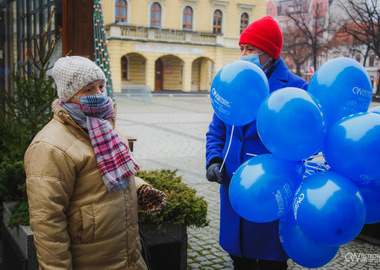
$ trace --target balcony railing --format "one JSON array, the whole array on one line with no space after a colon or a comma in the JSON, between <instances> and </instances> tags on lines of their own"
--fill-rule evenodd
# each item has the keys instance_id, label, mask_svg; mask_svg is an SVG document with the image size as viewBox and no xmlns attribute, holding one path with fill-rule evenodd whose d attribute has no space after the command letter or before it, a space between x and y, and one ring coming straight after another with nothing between
<instances>
[{"instance_id":1,"label":"balcony railing","mask_svg":"<svg viewBox=\"0 0 380 270\"><path fill-rule=\"evenodd\" d=\"M144 27L139 26L121 25L109 25L106 27L107 39L121 39L128 40L145 41L166 42L179 43L197 45L209 45L213 46L222 45L223 41L223 38L221 34L206 33L198 32L185 31L172 29L163 29Z\"/></svg>"}]
</instances>

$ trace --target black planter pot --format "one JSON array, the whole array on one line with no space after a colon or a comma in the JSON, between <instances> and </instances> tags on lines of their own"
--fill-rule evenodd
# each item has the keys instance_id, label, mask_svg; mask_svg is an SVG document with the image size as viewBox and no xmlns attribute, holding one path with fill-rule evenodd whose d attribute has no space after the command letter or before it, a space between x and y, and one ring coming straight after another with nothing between
<instances>
[{"instance_id":1,"label":"black planter pot","mask_svg":"<svg viewBox=\"0 0 380 270\"><path fill-rule=\"evenodd\" d=\"M3 202L3 219L1 223L2 228L1 230L2 256L4 268L8 270L38 270L39 267L36 255L36 252L34 244L33 233L29 226L20 226L9 227L5 225L7 224L11 213L11 209L17 204L13 202Z\"/></svg>"},{"instance_id":2,"label":"black planter pot","mask_svg":"<svg viewBox=\"0 0 380 270\"><path fill-rule=\"evenodd\" d=\"M380 247L380 223L376 223L372 224L365 224L362 230L358 236L359 239L364 240L373 244L379 245Z\"/></svg>"},{"instance_id":3,"label":"black planter pot","mask_svg":"<svg viewBox=\"0 0 380 270\"><path fill-rule=\"evenodd\" d=\"M142 224L139 226L143 236L144 243L148 251L149 263L148 261L151 270L187 270L187 237L186 226L168 225L159 230L156 225Z\"/></svg>"}]
</instances>

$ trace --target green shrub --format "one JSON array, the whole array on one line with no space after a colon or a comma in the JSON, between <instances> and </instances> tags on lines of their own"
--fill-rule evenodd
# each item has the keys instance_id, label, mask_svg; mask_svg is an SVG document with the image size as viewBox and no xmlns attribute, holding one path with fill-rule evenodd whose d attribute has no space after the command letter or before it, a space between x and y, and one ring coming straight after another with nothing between
<instances>
[{"instance_id":1,"label":"green shrub","mask_svg":"<svg viewBox=\"0 0 380 270\"><path fill-rule=\"evenodd\" d=\"M27 61L14 67L10 75L12 83L12 87L11 91L0 87L0 94L5 102L5 106L0 105L0 203L4 201L17 201L21 203L22 209L20 209L22 218L17 217L17 222L27 226L28 224L27 202L24 165L23 164L24 153L34 137L39 131L52 117L52 112L51 105L56 96L56 89L52 77L48 76L48 72L52 67L50 60L51 56L54 51L57 39L49 37L51 23L53 16L54 8L50 15L49 21L45 32L35 42L36 56L27 54Z\"/></svg>"},{"instance_id":2,"label":"green shrub","mask_svg":"<svg viewBox=\"0 0 380 270\"><path fill-rule=\"evenodd\" d=\"M1 201L24 201L27 199L26 192L26 186L25 179L26 179L23 161L11 161L7 156L0 164L0 197Z\"/></svg>"},{"instance_id":3,"label":"green shrub","mask_svg":"<svg viewBox=\"0 0 380 270\"><path fill-rule=\"evenodd\" d=\"M25 63L15 66L10 75L13 87L9 93L5 88L0 88L0 93L5 102L5 106L0 106L0 163L4 157L8 157L13 160L22 160L26 149L34 137L38 132L52 117L52 110L51 105L56 96L56 90L53 78L47 75L52 66L50 59L55 47L56 41L48 42L49 37L47 33L49 32L49 26L45 35L42 35L39 41L36 40L35 44L37 51L35 59L32 55L28 55L28 59Z\"/></svg>"},{"instance_id":4,"label":"green shrub","mask_svg":"<svg viewBox=\"0 0 380 270\"><path fill-rule=\"evenodd\" d=\"M201 227L206 227L209 223L207 219L207 202L201 197L196 196L196 190L189 187L184 183L182 183L182 177L176 175L177 170L161 169L163 170L139 171L136 176L141 178L155 188L165 193L167 204L165 208L160 212L152 214L139 213L139 219L140 223L157 224L159 227L165 224L171 224Z\"/></svg>"},{"instance_id":5,"label":"green shrub","mask_svg":"<svg viewBox=\"0 0 380 270\"><path fill-rule=\"evenodd\" d=\"M26 226L29 225L29 211L28 213L29 208L28 201L21 201L23 202L18 202L15 207L10 211L12 211L12 215L11 215L7 224L7 226L11 226L10 227L17 225L22 225Z\"/></svg>"}]
</instances>

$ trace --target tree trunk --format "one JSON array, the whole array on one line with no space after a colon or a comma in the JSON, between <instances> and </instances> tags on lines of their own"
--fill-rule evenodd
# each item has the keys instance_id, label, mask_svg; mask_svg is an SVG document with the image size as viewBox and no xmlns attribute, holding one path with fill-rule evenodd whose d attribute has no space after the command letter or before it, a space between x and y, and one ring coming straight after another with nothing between
<instances>
[{"instance_id":1,"label":"tree trunk","mask_svg":"<svg viewBox=\"0 0 380 270\"><path fill-rule=\"evenodd\" d=\"M296 75L300 76L301 78L301 66L302 65L298 64L296 66Z\"/></svg>"}]
</instances>

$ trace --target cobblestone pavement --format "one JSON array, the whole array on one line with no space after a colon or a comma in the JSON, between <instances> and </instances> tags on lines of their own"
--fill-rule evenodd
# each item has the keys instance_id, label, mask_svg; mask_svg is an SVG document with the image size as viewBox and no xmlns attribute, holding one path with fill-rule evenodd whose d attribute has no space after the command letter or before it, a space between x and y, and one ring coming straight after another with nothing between
<instances>
[{"instance_id":1,"label":"cobblestone pavement","mask_svg":"<svg viewBox=\"0 0 380 270\"><path fill-rule=\"evenodd\" d=\"M178 174L183 176L183 181L196 190L198 195L203 196L208 203L208 218L211 224L205 228L188 228L188 269L232 269L232 264L228 254L218 245L219 205L219 188L217 184L208 182L205 177L205 135L213 112L208 95L181 94L177 95L155 95L150 98L142 97L132 97L125 94L116 94L115 98L118 105L117 126L127 135L137 139L134 145L134 156L143 170L159 169L163 168L172 169L178 169ZM334 259L329 264L317 269L380 269L380 246L376 246L360 240L356 239L342 246ZM289 260L289 269L306 269Z\"/></svg>"}]
</instances>

